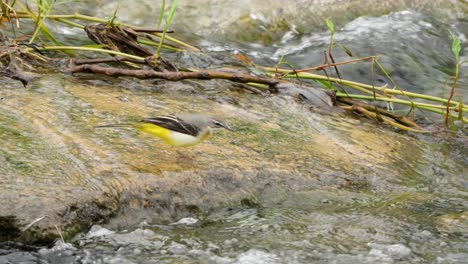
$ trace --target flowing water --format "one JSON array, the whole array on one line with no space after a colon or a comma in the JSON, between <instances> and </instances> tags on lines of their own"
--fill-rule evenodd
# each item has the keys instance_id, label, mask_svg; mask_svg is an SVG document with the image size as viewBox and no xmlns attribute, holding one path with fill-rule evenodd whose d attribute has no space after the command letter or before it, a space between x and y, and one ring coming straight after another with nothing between
<instances>
[{"instance_id":1,"label":"flowing water","mask_svg":"<svg viewBox=\"0 0 468 264\"><path fill-rule=\"evenodd\" d=\"M46 248L31 248L27 251L18 250L18 245L5 243L0 246L0 263L310 263L468 263L468 157L466 136L462 135L457 139L436 139L430 136L415 137L426 145L411 164L401 170L401 175L389 180L392 187L401 187L405 191L378 193L383 180L363 170L362 175L368 179L367 184L379 187L355 185L351 182L338 192L335 188L315 189L305 192L292 192L279 188L276 196L267 196L245 201L241 204L217 208L203 214L194 214L173 220L162 220L156 216L138 224L112 229L95 225L88 233L79 235L67 243L58 240L54 246ZM357 56L379 55L383 64L400 86L413 91L437 95L447 95L446 79L453 73L454 64L447 29L451 30L462 40L462 61L467 59L468 22L466 9L435 9L423 10L402 6L391 12L384 13L378 8L361 9L364 16L347 17L339 21L335 41L351 50ZM185 32L196 44L214 52L240 50L261 64L273 64L283 55L298 68L318 65L323 62L323 53L329 42L329 34L321 23L308 20L318 30L306 29L307 23L278 28L280 34L264 37L262 41L255 42L238 37L242 30L227 28L238 35L224 35L206 19L216 16L192 17L196 10L188 10L186 19L201 19L199 27L191 33ZM342 77L369 83L372 77L369 64L361 63L342 67ZM244 17L253 28L265 29L278 21L252 12ZM457 96L468 96L468 63L460 68L461 74ZM336 61L347 59L347 55L338 49L335 54ZM375 79L380 84L388 83L381 73ZM142 0L141 12L151 4ZM87 170L85 165L77 163L76 169ZM365 16L368 10L378 13L371 16ZM277 12L277 19L289 13ZM322 177L335 177L334 171ZM467 1L458 1L461 6L468 5ZM312 17L311 7L304 11ZM145 24L145 18L136 21ZM225 7L221 13L229 14ZM210 41L206 34L214 36ZM214 9L217 5L209 1ZM308 17L301 13L300 18ZM68 159L59 153L62 159Z\"/></svg>"}]
</instances>

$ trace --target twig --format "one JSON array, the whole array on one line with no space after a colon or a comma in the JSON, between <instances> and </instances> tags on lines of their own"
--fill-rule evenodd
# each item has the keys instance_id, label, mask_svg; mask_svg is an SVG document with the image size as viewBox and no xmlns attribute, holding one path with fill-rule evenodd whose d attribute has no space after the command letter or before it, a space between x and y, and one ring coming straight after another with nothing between
<instances>
[{"instance_id":1,"label":"twig","mask_svg":"<svg viewBox=\"0 0 468 264\"><path fill-rule=\"evenodd\" d=\"M458 76L455 76L454 80L451 86L450 93L449 97L446 104L446 112L445 121L445 125L448 126L450 113L450 104L452 99L454 95L455 89L457 84Z\"/></svg>"},{"instance_id":2,"label":"twig","mask_svg":"<svg viewBox=\"0 0 468 264\"><path fill-rule=\"evenodd\" d=\"M48 217L48 215L44 215L44 216L38 218L34 220L20 231L24 232L26 231L30 228L35 224L47 217Z\"/></svg>"},{"instance_id":3,"label":"twig","mask_svg":"<svg viewBox=\"0 0 468 264\"><path fill-rule=\"evenodd\" d=\"M162 33L163 31L164 30L153 29L137 28L133 30L137 32L152 33ZM174 31L173 30L170 30L166 31L166 33L174 33Z\"/></svg>"},{"instance_id":4,"label":"twig","mask_svg":"<svg viewBox=\"0 0 468 264\"><path fill-rule=\"evenodd\" d=\"M57 225L54 224L55 227L60 236L62 242L65 243L64 237L63 236Z\"/></svg>"},{"instance_id":5,"label":"twig","mask_svg":"<svg viewBox=\"0 0 468 264\"><path fill-rule=\"evenodd\" d=\"M367 57L359 58L351 60L349 60L341 62L332 63L328 63L313 67L300 69L291 71L290 74L303 72L314 71L319 71L325 68L348 64L361 61L372 59L376 57L377 56L369 56Z\"/></svg>"},{"instance_id":6,"label":"twig","mask_svg":"<svg viewBox=\"0 0 468 264\"><path fill-rule=\"evenodd\" d=\"M379 118L378 114L374 112L369 111L362 107L355 105L353 105L353 106L345 108L347 110L351 110L358 113L362 114L370 118L390 125L405 131L428 133L432 131L427 131L416 129L409 127L408 127L397 122L392 121L385 118Z\"/></svg>"},{"instance_id":7,"label":"twig","mask_svg":"<svg viewBox=\"0 0 468 264\"><path fill-rule=\"evenodd\" d=\"M114 77L123 76L129 76L142 79L157 78L172 81L177 81L185 79L224 79L242 83L248 83L250 82L266 84L272 86L284 81L272 78L258 77L246 74L236 74L225 72L208 71L188 72L159 72L151 70L134 70L114 68L104 67L96 65L81 65L70 68L68 71L74 73L82 72L103 74Z\"/></svg>"},{"instance_id":8,"label":"twig","mask_svg":"<svg viewBox=\"0 0 468 264\"><path fill-rule=\"evenodd\" d=\"M381 114L392 118L402 124L411 127L422 130L423 128L407 117L405 116L398 115L394 113L385 110L379 107L360 102L357 102L347 98L338 97L337 100L340 102L345 103L351 105L356 105L370 111L374 111L375 110L377 111Z\"/></svg>"}]
</instances>

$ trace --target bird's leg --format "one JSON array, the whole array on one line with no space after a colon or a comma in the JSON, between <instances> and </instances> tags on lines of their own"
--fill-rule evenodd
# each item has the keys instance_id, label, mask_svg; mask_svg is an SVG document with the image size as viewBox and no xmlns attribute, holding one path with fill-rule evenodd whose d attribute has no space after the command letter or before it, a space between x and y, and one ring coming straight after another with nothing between
<instances>
[{"instance_id":1,"label":"bird's leg","mask_svg":"<svg viewBox=\"0 0 468 264\"><path fill-rule=\"evenodd\" d=\"M177 161L179 162L183 162L189 164L193 164L194 158L193 156L189 155L186 154L178 150L176 150L177 154L178 154Z\"/></svg>"}]
</instances>

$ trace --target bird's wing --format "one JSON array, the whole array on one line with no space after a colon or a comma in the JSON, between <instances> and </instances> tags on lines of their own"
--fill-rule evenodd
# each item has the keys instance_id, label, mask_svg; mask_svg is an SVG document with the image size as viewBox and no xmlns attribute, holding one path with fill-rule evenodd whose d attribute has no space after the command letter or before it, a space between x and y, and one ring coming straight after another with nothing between
<instances>
[{"instance_id":1,"label":"bird's wing","mask_svg":"<svg viewBox=\"0 0 468 264\"><path fill-rule=\"evenodd\" d=\"M199 132L200 132L198 128L183 121L183 120L176 116L172 115L167 115L163 116L159 116L151 118L145 118L141 120L141 122L153 124L170 130L173 131L194 136L197 136Z\"/></svg>"}]
</instances>

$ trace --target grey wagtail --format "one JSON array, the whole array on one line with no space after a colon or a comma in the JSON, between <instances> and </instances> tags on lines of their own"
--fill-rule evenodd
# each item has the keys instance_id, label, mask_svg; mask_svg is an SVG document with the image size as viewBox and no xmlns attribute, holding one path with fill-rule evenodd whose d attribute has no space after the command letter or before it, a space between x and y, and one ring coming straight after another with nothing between
<instances>
[{"instance_id":1,"label":"grey wagtail","mask_svg":"<svg viewBox=\"0 0 468 264\"><path fill-rule=\"evenodd\" d=\"M134 124L111 124L95 126L96 128L111 127L127 127L134 128L140 131L145 132L162 139L170 145L183 147L196 145L211 136L214 128L224 128L230 131L233 131L228 126L210 117L197 114L178 114L176 115L165 115L149 118L145 118Z\"/></svg>"}]
</instances>

